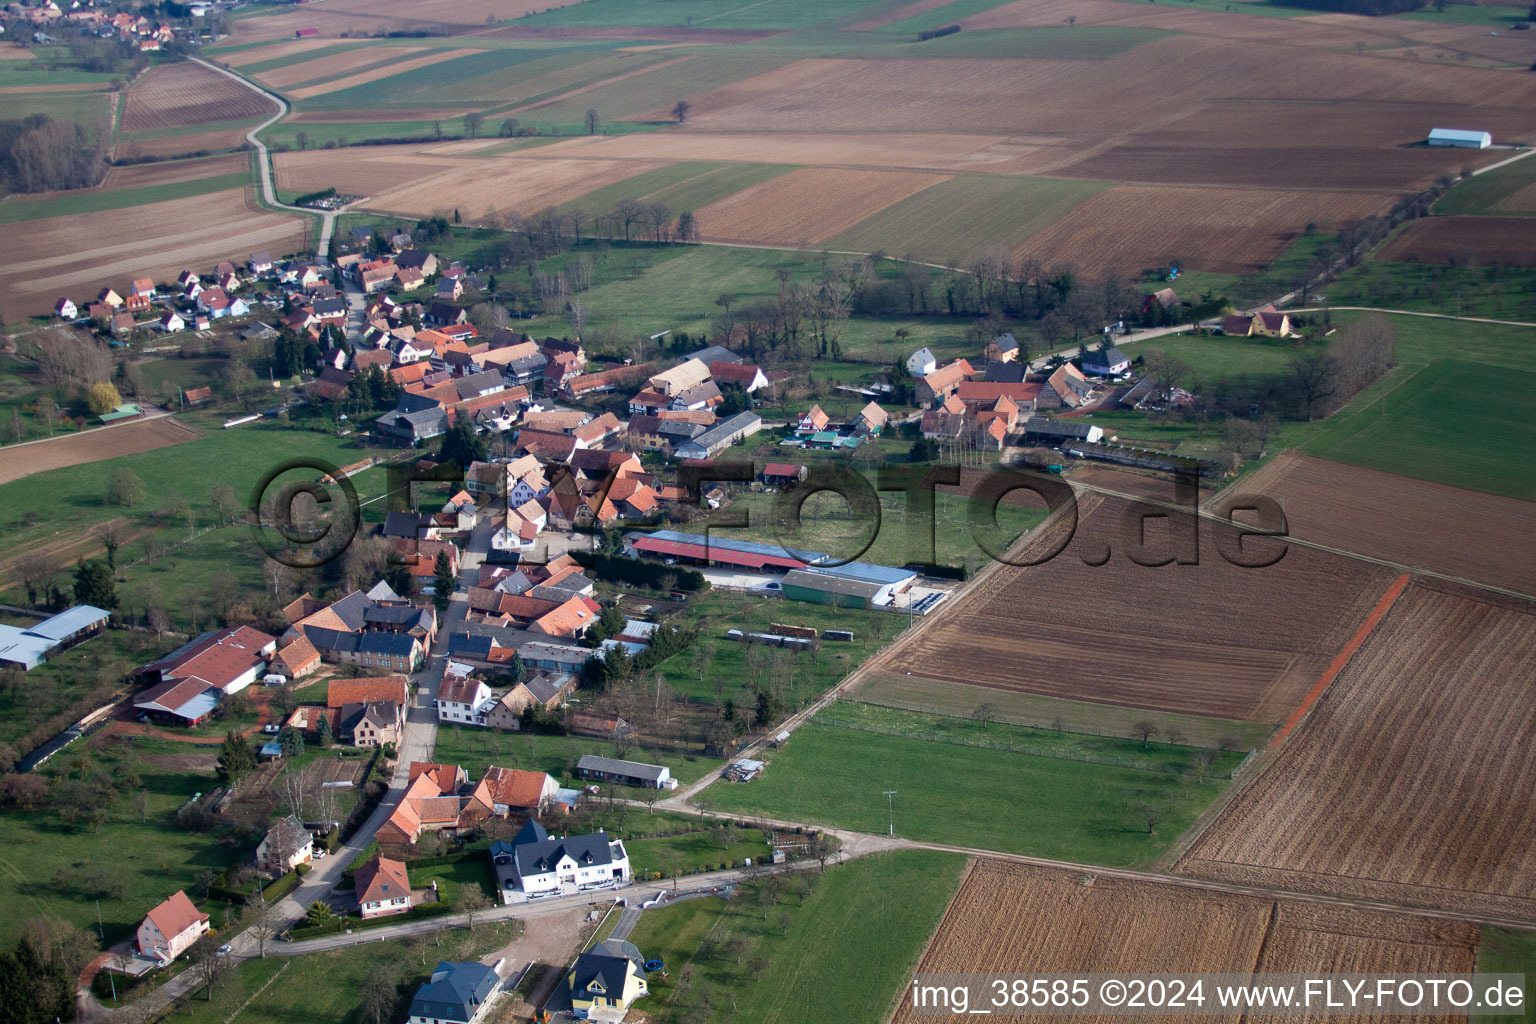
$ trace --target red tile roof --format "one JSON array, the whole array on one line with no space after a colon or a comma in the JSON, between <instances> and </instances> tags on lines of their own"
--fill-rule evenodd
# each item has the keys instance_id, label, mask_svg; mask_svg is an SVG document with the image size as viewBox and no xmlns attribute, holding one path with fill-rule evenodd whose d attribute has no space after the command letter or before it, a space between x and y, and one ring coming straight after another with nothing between
<instances>
[{"instance_id":1,"label":"red tile roof","mask_svg":"<svg viewBox=\"0 0 1536 1024\"><path fill-rule=\"evenodd\" d=\"M179 890L170 897L149 911L146 917L166 939L174 938L195 925L209 920L209 915L199 912L183 890Z\"/></svg>"},{"instance_id":2,"label":"red tile roof","mask_svg":"<svg viewBox=\"0 0 1536 1024\"><path fill-rule=\"evenodd\" d=\"M349 703L371 703L381 701L394 701L404 707L408 702L408 681L404 675L389 675L391 676L350 679L333 679L328 682L327 707L336 708Z\"/></svg>"}]
</instances>

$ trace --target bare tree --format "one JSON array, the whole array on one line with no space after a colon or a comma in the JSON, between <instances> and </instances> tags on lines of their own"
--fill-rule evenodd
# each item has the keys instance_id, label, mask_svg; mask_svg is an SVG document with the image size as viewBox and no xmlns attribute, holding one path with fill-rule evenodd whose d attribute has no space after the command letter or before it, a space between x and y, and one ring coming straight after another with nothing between
<instances>
[{"instance_id":1,"label":"bare tree","mask_svg":"<svg viewBox=\"0 0 1536 1024\"><path fill-rule=\"evenodd\" d=\"M691 109L691 104L686 100L679 100L672 108L671 113L674 119L680 124L684 123Z\"/></svg>"},{"instance_id":2,"label":"bare tree","mask_svg":"<svg viewBox=\"0 0 1536 1024\"><path fill-rule=\"evenodd\" d=\"M376 964L370 970L361 989L359 1000L359 1012L362 1020L370 1024L386 1024L394 1018L399 1002L398 984L396 972L390 965Z\"/></svg>"},{"instance_id":3,"label":"bare tree","mask_svg":"<svg viewBox=\"0 0 1536 1024\"><path fill-rule=\"evenodd\" d=\"M1132 734L1140 738L1143 750L1147 747L1150 737L1157 731L1157 727L1156 723L1149 720L1142 719L1132 724Z\"/></svg>"},{"instance_id":4,"label":"bare tree","mask_svg":"<svg viewBox=\"0 0 1536 1024\"><path fill-rule=\"evenodd\" d=\"M976 707L972 714L972 719L980 723L984 731L988 724L994 720L996 715L996 706L989 702L984 702Z\"/></svg>"},{"instance_id":5,"label":"bare tree","mask_svg":"<svg viewBox=\"0 0 1536 1024\"><path fill-rule=\"evenodd\" d=\"M467 927L473 933L476 915L488 910L491 904L483 889L477 884L468 884L462 887L456 903L457 908L465 913Z\"/></svg>"},{"instance_id":6,"label":"bare tree","mask_svg":"<svg viewBox=\"0 0 1536 1024\"><path fill-rule=\"evenodd\" d=\"M240 923L258 939L259 957L265 958L265 942L278 933L285 923L276 905L267 903L259 890L248 899Z\"/></svg>"},{"instance_id":7,"label":"bare tree","mask_svg":"<svg viewBox=\"0 0 1536 1024\"><path fill-rule=\"evenodd\" d=\"M464 115L464 125L467 133L471 139L476 138L481 127L484 121L484 115L478 112L471 112Z\"/></svg>"},{"instance_id":8,"label":"bare tree","mask_svg":"<svg viewBox=\"0 0 1536 1024\"><path fill-rule=\"evenodd\" d=\"M596 108L588 108L585 113L584 124L589 135L595 134L599 126L599 116Z\"/></svg>"},{"instance_id":9,"label":"bare tree","mask_svg":"<svg viewBox=\"0 0 1536 1024\"><path fill-rule=\"evenodd\" d=\"M235 491L234 487L228 484L217 484L210 490L210 497L221 522L227 525L234 523L243 511L243 507Z\"/></svg>"}]
</instances>

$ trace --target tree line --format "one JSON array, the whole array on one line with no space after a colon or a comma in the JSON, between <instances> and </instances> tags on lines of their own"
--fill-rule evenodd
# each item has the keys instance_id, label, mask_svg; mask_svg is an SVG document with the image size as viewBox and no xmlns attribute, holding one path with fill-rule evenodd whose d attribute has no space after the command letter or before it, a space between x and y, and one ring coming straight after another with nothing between
<instances>
[{"instance_id":1,"label":"tree line","mask_svg":"<svg viewBox=\"0 0 1536 1024\"><path fill-rule=\"evenodd\" d=\"M85 129L77 123L57 121L43 114L34 114L20 119L0 121L0 191L25 193L91 187L100 182L105 170L105 164L98 149L89 141Z\"/></svg>"}]
</instances>

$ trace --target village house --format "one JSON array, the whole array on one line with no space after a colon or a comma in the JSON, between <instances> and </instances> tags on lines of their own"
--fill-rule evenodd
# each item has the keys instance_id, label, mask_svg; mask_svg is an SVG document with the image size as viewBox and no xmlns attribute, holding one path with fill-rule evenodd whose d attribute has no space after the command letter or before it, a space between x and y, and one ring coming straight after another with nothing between
<instances>
[{"instance_id":1,"label":"village house","mask_svg":"<svg viewBox=\"0 0 1536 1024\"><path fill-rule=\"evenodd\" d=\"M410 1004L407 1020L409 1024L479 1024L487 1015L500 989L500 979L497 973L498 964L490 967L471 961L460 962L444 961L436 965L427 983L418 989Z\"/></svg>"},{"instance_id":2,"label":"village house","mask_svg":"<svg viewBox=\"0 0 1536 1024\"><path fill-rule=\"evenodd\" d=\"M485 775L471 792L470 799L483 805L489 813L502 818L514 815L530 818L538 816L548 810L555 801L560 789L556 780L547 773L491 766L487 768Z\"/></svg>"},{"instance_id":3,"label":"village house","mask_svg":"<svg viewBox=\"0 0 1536 1024\"><path fill-rule=\"evenodd\" d=\"M484 726L494 704L489 687L481 680L470 678L451 679L446 676L440 685L436 702L438 721L445 723Z\"/></svg>"},{"instance_id":4,"label":"village house","mask_svg":"<svg viewBox=\"0 0 1536 1024\"><path fill-rule=\"evenodd\" d=\"M392 700L343 704L339 710L337 734L342 741L359 748L371 748L398 744L403 731L404 719L402 705Z\"/></svg>"},{"instance_id":5,"label":"village house","mask_svg":"<svg viewBox=\"0 0 1536 1024\"><path fill-rule=\"evenodd\" d=\"M515 685L499 698L486 719L487 727L505 730L521 730L521 717L528 707L537 706L547 711L554 711L569 692L575 688L575 679L572 675L540 672Z\"/></svg>"},{"instance_id":6,"label":"village house","mask_svg":"<svg viewBox=\"0 0 1536 1024\"><path fill-rule=\"evenodd\" d=\"M1099 377L1116 378L1129 374L1130 358L1121 350L1105 341L1103 346L1089 351L1082 359L1082 368L1085 374Z\"/></svg>"},{"instance_id":7,"label":"village house","mask_svg":"<svg viewBox=\"0 0 1536 1024\"><path fill-rule=\"evenodd\" d=\"M1283 338L1293 334L1294 329L1288 314L1270 309L1264 309L1248 314L1236 314L1224 316L1222 323L1222 334L1229 336L1245 337L1254 336Z\"/></svg>"},{"instance_id":8,"label":"village house","mask_svg":"<svg viewBox=\"0 0 1536 1024\"><path fill-rule=\"evenodd\" d=\"M1038 400L1039 407L1065 407L1071 409L1078 408L1091 399L1094 387L1077 367L1067 362L1058 368L1048 379L1046 387L1041 390Z\"/></svg>"},{"instance_id":9,"label":"village house","mask_svg":"<svg viewBox=\"0 0 1536 1024\"><path fill-rule=\"evenodd\" d=\"M411 905L411 892L406 863L381 856L376 856L356 869L353 874L359 917L367 919L407 912Z\"/></svg>"},{"instance_id":10,"label":"village house","mask_svg":"<svg viewBox=\"0 0 1536 1024\"><path fill-rule=\"evenodd\" d=\"M292 814L280 820L269 829L258 845L255 854L255 862L258 869L274 875L283 875L300 865L312 862L314 853L313 836Z\"/></svg>"},{"instance_id":11,"label":"village house","mask_svg":"<svg viewBox=\"0 0 1536 1024\"><path fill-rule=\"evenodd\" d=\"M554 838L537 821L529 820L509 843L492 848L492 861L510 845L512 876L516 888L527 895L568 893L627 884L631 878L630 862L622 841L603 832L586 835Z\"/></svg>"},{"instance_id":12,"label":"village house","mask_svg":"<svg viewBox=\"0 0 1536 1024\"><path fill-rule=\"evenodd\" d=\"M905 365L909 376L918 379L924 378L933 373L937 368L937 359L929 348L923 347L912 353L907 359Z\"/></svg>"},{"instance_id":13,"label":"village house","mask_svg":"<svg viewBox=\"0 0 1536 1024\"><path fill-rule=\"evenodd\" d=\"M916 387L916 397L919 403L925 405L939 405L955 393L961 383L975 375L975 371L965 359L956 360L926 375Z\"/></svg>"},{"instance_id":14,"label":"village house","mask_svg":"<svg viewBox=\"0 0 1536 1024\"><path fill-rule=\"evenodd\" d=\"M573 1011L588 1018L619 1019L636 1000L648 995L648 989L638 954L628 942L604 941L592 950L579 955L565 979Z\"/></svg>"},{"instance_id":15,"label":"village house","mask_svg":"<svg viewBox=\"0 0 1536 1024\"><path fill-rule=\"evenodd\" d=\"M183 891L179 890L149 912L137 930L136 945L141 955L161 966L167 966L210 930L209 914L201 913Z\"/></svg>"}]
</instances>

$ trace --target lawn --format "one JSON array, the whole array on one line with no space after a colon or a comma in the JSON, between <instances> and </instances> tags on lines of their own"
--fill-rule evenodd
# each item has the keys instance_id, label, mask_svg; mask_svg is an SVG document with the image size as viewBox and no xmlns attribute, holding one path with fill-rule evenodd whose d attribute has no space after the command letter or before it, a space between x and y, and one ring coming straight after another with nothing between
<instances>
[{"instance_id":1,"label":"lawn","mask_svg":"<svg viewBox=\"0 0 1536 1024\"><path fill-rule=\"evenodd\" d=\"M1434 205L1435 214L1483 214L1508 216L1516 211L1498 209L1498 205L1529 185L1536 184L1536 159L1528 156L1506 166L1470 177L1451 188Z\"/></svg>"},{"instance_id":2,"label":"lawn","mask_svg":"<svg viewBox=\"0 0 1536 1024\"><path fill-rule=\"evenodd\" d=\"M625 844L634 872L641 876L654 872L666 876L673 872L704 871L716 870L721 864L738 865L746 857L757 861L771 853L765 833L758 829L716 826L701 822L699 830L660 838L626 840Z\"/></svg>"},{"instance_id":3,"label":"lawn","mask_svg":"<svg viewBox=\"0 0 1536 1024\"><path fill-rule=\"evenodd\" d=\"M462 765L472 779L479 779L490 766L528 769L546 772L567 786L586 785L573 774L574 766L581 756L588 754L616 757L620 755L612 743L587 737L543 735L453 725L439 728L434 756L438 762ZM666 765L684 786L719 768L722 761L704 757L701 746L691 748L686 752L636 744L624 755L630 760Z\"/></svg>"},{"instance_id":4,"label":"lawn","mask_svg":"<svg viewBox=\"0 0 1536 1024\"><path fill-rule=\"evenodd\" d=\"M394 980L397 999L395 1007L401 1013L419 986L427 981L434 965L441 960L476 959L503 946L520 932L520 921L478 923L473 931L454 928L412 938L378 941L297 957L276 956L246 960L219 982L209 1001L201 990L162 1019L167 1024L226 1024L230 1021L255 1022L303 1021L307 1024L353 1024L361 1019L359 1008L365 983L381 976Z\"/></svg>"},{"instance_id":5,"label":"lawn","mask_svg":"<svg viewBox=\"0 0 1536 1024\"><path fill-rule=\"evenodd\" d=\"M896 790L895 826L898 836L1087 863L1130 866L1153 862L1221 791L1225 783L1178 774L1092 764L1071 760L855 731L812 722L798 730L757 781L742 785L717 784L699 795L698 802L713 809L837 826L872 833L885 833L889 823L885 791ZM1148 812L1158 819L1152 832L1147 825Z\"/></svg>"},{"instance_id":6,"label":"lawn","mask_svg":"<svg viewBox=\"0 0 1536 1024\"><path fill-rule=\"evenodd\" d=\"M489 857L485 855L456 861L452 863L414 868L409 871L412 890L430 888L433 882L437 884L441 902L455 903L459 900L461 891L466 886L478 886L487 897L494 899L497 895L494 876Z\"/></svg>"},{"instance_id":7,"label":"lawn","mask_svg":"<svg viewBox=\"0 0 1536 1024\"><path fill-rule=\"evenodd\" d=\"M770 683L781 684L784 703L791 708L807 705L874 654L908 625L904 618L890 613L838 608L798 602L763 599L745 594L713 591L691 600L689 618L700 630L696 645L670 659L657 668L675 694L711 701L733 700L742 709L752 706L757 688ZM725 638L727 629L766 633L773 623L853 631L854 642L822 642L816 650L801 651L742 644Z\"/></svg>"},{"instance_id":8,"label":"lawn","mask_svg":"<svg viewBox=\"0 0 1536 1024\"><path fill-rule=\"evenodd\" d=\"M82 760L108 773L131 770L98 828L82 821L71 826L51 810L30 811L7 809L0 819L0 897L11 910L0 930L0 945L9 946L31 918L48 914L96 932L98 908L93 895L99 890L101 922L109 944L132 934L148 909L180 888L197 898L194 883L199 871L218 872L243 853L241 846L228 844L220 833L196 834L175 826L174 812L193 794L211 790L214 753L169 740L113 738L78 742L48 762L43 774L51 780L80 776ZM143 814L133 805L138 793L143 793Z\"/></svg>"},{"instance_id":9,"label":"lawn","mask_svg":"<svg viewBox=\"0 0 1536 1024\"><path fill-rule=\"evenodd\" d=\"M1200 385L1210 385L1223 378L1250 377L1279 377L1284 375L1292 361L1309 348L1320 347L1317 343L1300 344L1294 339L1179 334L1167 335L1136 344L1127 350L1129 358L1144 356L1148 351L1160 349L1189 367L1191 381Z\"/></svg>"},{"instance_id":10,"label":"lawn","mask_svg":"<svg viewBox=\"0 0 1536 1024\"><path fill-rule=\"evenodd\" d=\"M650 979L650 997L638 1006L662 1024L685 1020L779 1024L802 1021L837 1021L843 1024L875 1024L886 1019L958 885L965 858L928 851L903 851L866 857L808 877L816 884L807 897L790 896L765 911L746 890L730 901L711 899L692 900L644 913L630 938L645 957L663 959L667 975ZM730 993L730 999L715 999L713 1011L698 1008L705 988Z\"/></svg>"},{"instance_id":11,"label":"lawn","mask_svg":"<svg viewBox=\"0 0 1536 1024\"><path fill-rule=\"evenodd\" d=\"M1380 400L1336 416L1303 447L1307 453L1320 457L1461 487L1536 501L1536 475L1528 454L1536 448L1536 374L1444 359L1419 370Z\"/></svg>"},{"instance_id":12,"label":"lawn","mask_svg":"<svg viewBox=\"0 0 1536 1024\"><path fill-rule=\"evenodd\" d=\"M994 246L1012 247L1110 185L1103 182L975 174L962 174L924 189L884 209L825 241L826 248L839 251L911 253L928 260L963 258Z\"/></svg>"}]
</instances>

